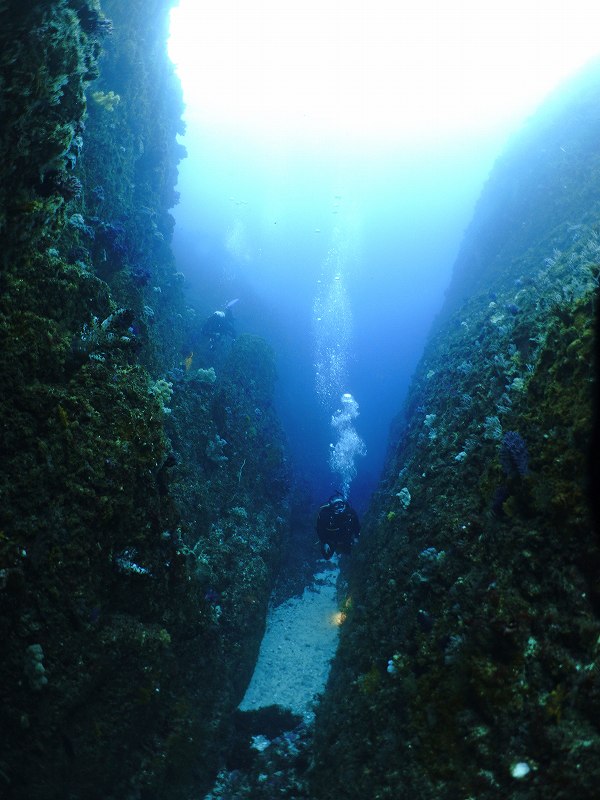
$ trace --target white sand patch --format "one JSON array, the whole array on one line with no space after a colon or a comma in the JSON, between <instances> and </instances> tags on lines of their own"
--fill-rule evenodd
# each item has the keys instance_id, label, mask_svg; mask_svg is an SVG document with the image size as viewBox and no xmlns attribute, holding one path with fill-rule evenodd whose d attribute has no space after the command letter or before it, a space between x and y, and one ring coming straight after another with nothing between
<instances>
[{"instance_id":1,"label":"white sand patch","mask_svg":"<svg viewBox=\"0 0 600 800\"><path fill-rule=\"evenodd\" d=\"M314 697L323 691L337 644L338 633L336 591L336 583L339 572L335 558L320 572L315 576L313 585L306 588L301 598L293 598L268 612L266 631L262 642L256 667L248 689L239 707L243 711L253 710L274 704L288 708L294 713L303 715L306 721L312 720Z\"/></svg>"}]
</instances>

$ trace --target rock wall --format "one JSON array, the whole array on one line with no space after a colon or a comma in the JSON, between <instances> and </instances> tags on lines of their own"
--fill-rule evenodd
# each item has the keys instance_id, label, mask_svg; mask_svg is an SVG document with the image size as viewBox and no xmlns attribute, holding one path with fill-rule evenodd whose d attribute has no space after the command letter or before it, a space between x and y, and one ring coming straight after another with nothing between
<instances>
[{"instance_id":1,"label":"rock wall","mask_svg":"<svg viewBox=\"0 0 600 800\"><path fill-rule=\"evenodd\" d=\"M498 162L484 190L458 259L446 304L427 344L391 447L384 480L373 501L351 569L340 645L317 720L312 788L316 798L417 798L424 800L509 797L534 800L597 796L600 759L600 627L599 542L592 525L589 496L594 389L594 330L600 262L599 104L600 80L597 66L549 101Z\"/></svg>"},{"instance_id":2,"label":"rock wall","mask_svg":"<svg viewBox=\"0 0 600 800\"><path fill-rule=\"evenodd\" d=\"M175 134L181 130L181 95L165 50L170 1L64 0L18 3L0 2L0 98L1 374L0 634L3 644L0 659L0 795L9 799L199 797L210 784L229 732L231 715L252 672L281 543L288 528L288 474L280 429L272 405L274 370L272 353L263 341L243 335L214 354L202 345L197 319L184 300L182 275L177 274L170 249L177 162L183 153ZM193 354L187 343L200 343Z\"/></svg>"}]
</instances>

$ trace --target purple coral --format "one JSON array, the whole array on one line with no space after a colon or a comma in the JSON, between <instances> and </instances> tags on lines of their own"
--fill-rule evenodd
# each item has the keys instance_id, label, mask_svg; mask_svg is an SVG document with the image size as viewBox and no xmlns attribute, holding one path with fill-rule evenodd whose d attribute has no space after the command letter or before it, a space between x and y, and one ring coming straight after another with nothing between
<instances>
[{"instance_id":1,"label":"purple coral","mask_svg":"<svg viewBox=\"0 0 600 800\"><path fill-rule=\"evenodd\" d=\"M515 431L507 431L503 437L500 452L500 462L505 475L510 476L517 475L522 477L528 473L528 452L526 444L521 435Z\"/></svg>"}]
</instances>

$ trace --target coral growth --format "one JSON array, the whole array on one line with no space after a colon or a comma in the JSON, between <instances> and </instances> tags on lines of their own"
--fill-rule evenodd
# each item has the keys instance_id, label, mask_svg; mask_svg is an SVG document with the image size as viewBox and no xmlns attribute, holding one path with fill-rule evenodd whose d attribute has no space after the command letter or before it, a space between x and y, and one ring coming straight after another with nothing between
<instances>
[{"instance_id":1,"label":"coral growth","mask_svg":"<svg viewBox=\"0 0 600 800\"><path fill-rule=\"evenodd\" d=\"M183 343L194 325L170 248L177 163L183 152L175 137L181 129L181 94L165 49L170 0L103 1L110 23L95 0L53 0L49 2L1 4L0 53L3 93L0 174L0 228L3 242L0 311L2 394L0 549L0 683L4 688L0 713L0 793L8 800L47 800L51 797L160 797L180 800L209 788L226 744L230 721L252 671L287 518L288 478L279 426L272 406L274 363L266 343L241 337L228 365L217 372L202 361L187 373L179 369ZM227 454L219 465L206 456L208 443L226 441Z\"/></svg>"},{"instance_id":2,"label":"coral growth","mask_svg":"<svg viewBox=\"0 0 600 800\"><path fill-rule=\"evenodd\" d=\"M391 451L381 490L374 498L349 577L354 604L341 631L340 644L317 719L311 792L315 798L412 797L429 800L469 797L491 800L501 796L548 800L571 795L592 800L597 794L600 758L599 545L592 526L587 481L593 417L594 337L600 253L598 183L598 70L590 70L565 98L550 104L498 164L484 192L456 264L451 289L414 378L404 413L404 426ZM405 486L410 486L410 513L398 513ZM574 144L567 159L556 144L565 137Z\"/></svg>"}]
</instances>

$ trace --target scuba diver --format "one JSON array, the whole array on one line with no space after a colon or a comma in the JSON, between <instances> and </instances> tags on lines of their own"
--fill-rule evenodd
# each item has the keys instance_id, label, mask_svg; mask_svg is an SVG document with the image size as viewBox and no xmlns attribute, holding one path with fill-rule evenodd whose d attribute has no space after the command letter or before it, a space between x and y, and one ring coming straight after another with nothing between
<instances>
[{"instance_id":1,"label":"scuba diver","mask_svg":"<svg viewBox=\"0 0 600 800\"><path fill-rule=\"evenodd\" d=\"M220 310L215 311L206 321L202 327L201 333L209 338L210 350L214 349L216 343L224 336L231 336L234 340L236 337L232 308L239 300L235 299L226 304L224 311Z\"/></svg>"},{"instance_id":2,"label":"scuba diver","mask_svg":"<svg viewBox=\"0 0 600 800\"><path fill-rule=\"evenodd\" d=\"M321 507L318 514L316 526L319 539L321 543L321 551L324 558L328 561L336 551L341 554L350 554L352 545L357 543L360 530L358 515L343 496L341 492L336 492L329 498L328 502Z\"/></svg>"}]
</instances>

